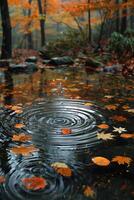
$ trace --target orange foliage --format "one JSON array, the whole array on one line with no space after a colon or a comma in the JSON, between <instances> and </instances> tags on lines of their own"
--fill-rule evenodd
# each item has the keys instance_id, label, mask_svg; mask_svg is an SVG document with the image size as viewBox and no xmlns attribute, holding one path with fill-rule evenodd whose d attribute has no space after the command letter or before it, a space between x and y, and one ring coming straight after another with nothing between
<instances>
[{"instance_id":1,"label":"orange foliage","mask_svg":"<svg viewBox=\"0 0 134 200\"><path fill-rule=\"evenodd\" d=\"M25 142L31 140L33 138L29 135L26 135L23 133L19 135L13 135L12 141Z\"/></svg>"},{"instance_id":2,"label":"orange foliage","mask_svg":"<svg viewBox=\"0 0 134 200\"><path fill-rule=\"evenodd\" d=\"M22 182L26 188L26 189L31 190L37 190L44 189L47 185L47 183L45 179L41 177L34 177L36 176L32 177L24 178L23 177Z\"/></svg>"},{"instance_id":3,"label":"orange foliage","mask_svg":"<svg viewBox=\"0 0 134 200\"><path fill-rule=\"evenodd\" d=\"M98 156L99 157L96 157L92 158L93 163L99 166L107 166L111 163L110 162L107 158Z\"/></svg>"},{"instance_id":4,"label":"orange foliage","mask_svg":"<svg viewBox=\"0 0 134 200\"><path fill-rule=\"evenodd\" d=\"M112 162L117 162L120 166L121 164L124 165L124 164L131 165L129 164L133 161L132 160L130 157L122 156L115 156L112 160Z\"/></svg>"},{"instance_id":5,"label":"orange foliage","mask_svg":"<svg viewBox=\"0 0 134 200\"><path fill-rule=\"evenodd\" d=\"M13 147L11 150L13 153L19 155L20 154L24 156L27 156L32 153L36 151L37 151L39 150L35 148L34 145L26 146L20 145L22 146Z\"/></svg>"}]
</instances>

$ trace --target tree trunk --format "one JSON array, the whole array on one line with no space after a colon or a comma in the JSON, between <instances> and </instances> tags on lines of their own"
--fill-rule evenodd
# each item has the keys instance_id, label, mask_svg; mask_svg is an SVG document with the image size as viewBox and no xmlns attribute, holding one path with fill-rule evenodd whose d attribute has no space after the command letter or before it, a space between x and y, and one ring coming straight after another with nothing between
<instances>
[{"instance_id":1,"label":"tree trunk","mask_svg":"<svg viewBox=\"0 0 134 200\"><path fill-rule=\"evenodd\" d=\"M33 44L32 33L30 30L27 35L28 47L28 49L33 49ZM28 15L30 18L31 14L31 7L28 11ZM29 0L29 4L33 3L32 2L32 0ZM28 26L29 29L31 25L31 21Z\"/></svg>"},{"instance_id":2,"label":"tree trunk","mask_svg":"<svg viewBox=\"0 0 134 200\"><path fill-rule=\"evenodd\" d=\"M121 33L124 33L126 31L127 27L127 16L128 12L127 11L127 7L122 11L122 15L121 26ZM127 0L123 0L123 3L127 3Z\"/></svg>"},{"instance_id":3,"label":"tree trunk","mask_svg":"<svg viewBox=\"0 0 134 200\"><path fill-rule=\"evenodd\" d=\"M45 3L44 7L44 11L43 13L42 1L40 0L38 0L38 6L40 17L41 17L40 22L41 37L41 46L44 46L46 42L45 28L46 16L46 5L47 7L46 3L47 4L46 0L45 1L44 5Z\"/></svg>"},{"instance_id":4,"label":"tree trunk","mask_svg":"<svg viewBox=\"0 0 134 200\"><path fill-rule=\"evenodd\" d=\"M90 4L90 0L87 0L88 6L88 39L89 43L91 43L92 35L91 22L91 15Z\"/></svg>"},{"instance_id":5,"label":"tree trunk","mask_svg":"<svg viewBox=\"0 0 134 200\"><path fill-rule=\"evenodd\" d=\"M1 16L2 22L3 36L2 43L1 54L1 58L3 59L7 59L11 58L12 54L12 44L11 29L11 25L9 13L8 4L7 0L0 0L0 4Z\"/></svg>"}]
</instances>

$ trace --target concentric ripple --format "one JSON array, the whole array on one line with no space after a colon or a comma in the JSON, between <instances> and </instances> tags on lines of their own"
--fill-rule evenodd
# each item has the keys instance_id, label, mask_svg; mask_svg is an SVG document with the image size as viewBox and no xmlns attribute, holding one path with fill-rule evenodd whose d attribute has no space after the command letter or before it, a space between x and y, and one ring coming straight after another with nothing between
<instances>
[{"instance_id":1,"label":"concentric ripple","mask_svg":"<svg viewBox=\"0 0 134 200\"><path fill-rule=\"evenodd\" d=\"M78 184L74 191L75 184L75 180L73 180L69 178L64 177L56 173L54 169L40 160L35 158L33 159L27 159L21 163L18 167L7 175L6 182L2 189L2 193L5 195L4 198L10 200L19 200L23 199L30 200L36 200L38 199L43 200L47 200L51 199L56 200L64 200L72 198L73 196L77 194L78 188ZM26 188L22 181L25 178L29 178L32 177L39 177L43 178L46 182L46 187L36 190L30 190Z\"/></svg>"},{"instance_id":2,"label":"concentric ripple","mask_svg":"<svg viewBox=\"0 0 134 200\"><path fill-rule=\"evenodd\" d=\"M26 108L23 113L17 116L13 113L11 113L4 118L3 126L8 131L12 129L12 132L17 132L18 130L14 128L14 123L22 123L26 126L21 131L32 134L33 142L37 145L43 146L50 145L61 148L65 149L79 149L91 147L101 142L96 137L98 130L97 124L98 125L106 122L105 117L101 114L100 109L96 106L89 106L86 101L78 100L56 99L45 101L36 103L31 106ZM63 134L61 129L68 129L72 132L69 134Z\"/></svg>"}]
</instances>

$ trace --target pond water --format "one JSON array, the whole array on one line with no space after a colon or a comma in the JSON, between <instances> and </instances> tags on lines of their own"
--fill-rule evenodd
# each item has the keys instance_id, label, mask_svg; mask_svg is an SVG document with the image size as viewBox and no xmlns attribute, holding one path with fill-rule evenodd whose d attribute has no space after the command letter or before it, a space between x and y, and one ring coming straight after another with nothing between
<instances>
[{"instance_id":1,"label":"pond water","mask_svg":"<svg viewBox=\"0 0 134 200\"><path fill-rule=\"evenodd\" d=\"M99 73L101 74L88 74L84 68L67 68L48 69L40 69L36 72L32 74L15 74L11 73L7 70L0 69L0 200L45 200L49 199L56 200L84 200L88 199L105 200L129 200L134 199L134 120L133 116L134 110L134 81L131 77L127 79L119 75Z\"/></svg>"}]
</instances>

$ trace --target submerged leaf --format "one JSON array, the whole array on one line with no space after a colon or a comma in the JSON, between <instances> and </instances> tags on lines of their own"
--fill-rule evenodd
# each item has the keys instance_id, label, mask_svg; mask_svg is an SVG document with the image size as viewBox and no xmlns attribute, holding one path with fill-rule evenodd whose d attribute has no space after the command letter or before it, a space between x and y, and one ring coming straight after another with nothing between
<instances>
[{"instance_id":1,"label":"submerged leaf","mask_svg":"<svg viewBox=\"0 0 134 200\"><path fill-rule=\"evenodd\" d=\"M35 148L34 145L29 146L25 146L21 145L22 146L13 147L11 150L12 152L18 155L19 154L24 155L22 156L27 156L31 153L36 152L34 151L38 151L39 150Z\"/></svg>"},{"instance_id":2,"label":"submerged leaf","mask_svg":"<svg viewBox=\"0 0 134 200\"><path fill-rule=\"evenodd\" d=\"M107 108L109 110L116 110L117 108L117 106L112 104L110 105L106 105L105 108Z\"/></svg>"},{"instance_id":3,"label":"submerged leaf","mask_svg":"<svg viewBox=\"0 0 134 200\"><path fill-rule=\"evenodd\" d=\"M5 181L5 177L4 176L0 176L0 184L4 183Z\"/></svg>"},{"instance_id":4,"label":"submerged leaf","mask_svg":"<svg viewBox=\"0 0 134 200\"><path fill-rule=\"evenodd\" d=\"M29 178L24 178L23 177L22 182L26 188L26 189L31 190L37 190L44 189L47 185L47 183L45 179L41 177L27 177Z\"/></svg>"},{"instance_id":5,"label":"submerged leaf","mask_svg":"<svg viewBox=\"0 0 134 200\"><path fill-rule=\"evenodd\" d=\"M69 166L64 163L58 162L54 162L56 163L51 164L51 167L53 167L57 173L58 173L63 176L69 177L72 176L72 171Z\"/></svg>"},{"instance_id":6,"label":"submerged leaf","mask_svg":"<svg viewBox=\"0 0 134 200\"><path fill-rule=\"evenodd\" d=\"M101 166L108 166L110 164L110 160L106 159L108 158L97 156L99 157L93 157L92 160L94 164Z\"/></svg>"},{"instance_id":7,"label":"submerged leaf","mask_svg":"<svg viewBox=\"0 0 134 200\"><path fill-rule=\"evenodd\" d=\"M121 115L115 115L110 118L115 121L122 122L127 121L127 118Z\"/></svg>"},{"instance_id":8,"label":"submerged leaf","mask_svg":"<svg viewBox=\"0 0 134 200\"><path fill-rule=\"evenodd\" d=\"M16 123L18 124L15 124L15 128L21 129L21 128L25 127L25 125L20 123Z\"/></svg>"},{"instance_id":9,"label":"submerged leaf","mask_svg":"<svg viewBox=\"0 0 134 200\"><path fill-rule=\"evenodd\" d=\"M91 187L90 186L86 186L84 190L84 192L83 192L86 197L94 197L95 193Z\"/></svg>"},{"instance_id":10,"label":"submerged leaf","mask_svg":"<svg viewBox=\"0 0 134 200\"><path fill-rule=\"evenodd\" d=\"M122 163L122 165L126 164L131 165L129 164L133 161L130 157L122 156L115 156L112 160L112 162L117 162L120 166Z\"/></svg>"}]
</instances>

